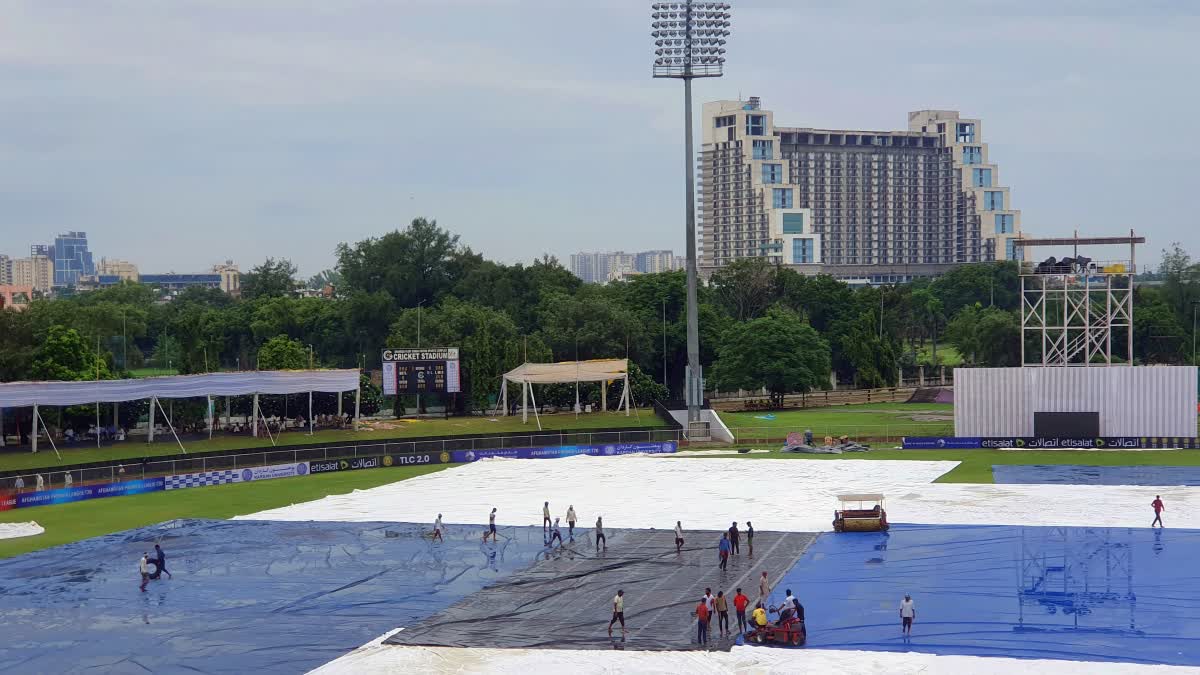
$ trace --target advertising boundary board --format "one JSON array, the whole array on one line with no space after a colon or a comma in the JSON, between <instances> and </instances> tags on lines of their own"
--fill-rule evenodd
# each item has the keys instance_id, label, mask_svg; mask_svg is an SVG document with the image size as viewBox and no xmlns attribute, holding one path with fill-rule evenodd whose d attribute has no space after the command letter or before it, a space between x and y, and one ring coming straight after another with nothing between
<instances>
[{"instance_id":1,"label":"advertising boundary board","mask_svg":"<svg viewBox=\"0 0 1200 675\"><path fill-rule=\"evenodd\" d=\"M581 455L594 456L612 456L643 453L648 454L667 454L676 452L676 443L672 441L662 442L595 445L500 449L490 450L462 450L450 452L453 462L458 463L472 462L487 458L536 459L558 458Z\"/></svg>"},{"instance_id":2,"label":"advertising boundary board","mask_svg":"<svg viewBox=\"0 0 1200 675\"><path fill-rule=\"evenodd\" d=\"M277 478L304 476L310 472L310 462L288 463L238 469L228 469L170 475L165 478L165 490L187 489L188 488L266 480Z\"/></svg>"},{"instance_id":3,"label":"advertising boundary board","mask_svg":"<svg viewBox=\"0 0 1200 675\"><path fill-rule=\"evenodd\" d=\"M309 461L309 473L314 474L365 469L450 463L451 457L449 451L438 453L424 453L394 454L327 460Z\"/></svg>"},{"instance_id":4,"label":"advertising boundary board","mask_svg":"<svg viewBox=\"0 0 1200 675\"><path fill-rule=\"evenodd\" d=\"M903 437L902 449L996 449L1005 448L1026 449L1071 450L1176 449L1200 449L1200 438L1192 437L1108 437L1086 438L1036 437Z\"/></svg>"},{"instance_id":5,"label":"advertising boundary board","mask_svg":"<svg viewBox=\"0 0 1200 675\"><path fill-rule=\"evenodd\" d=\"M0 511L16 508L27 508L39 506L63 504L94 499L140 494L165 490L165 480L161 477L137 479L120 482L78 486L31 492L7 496L0 504Z\"/></svg>"}]
</instances>

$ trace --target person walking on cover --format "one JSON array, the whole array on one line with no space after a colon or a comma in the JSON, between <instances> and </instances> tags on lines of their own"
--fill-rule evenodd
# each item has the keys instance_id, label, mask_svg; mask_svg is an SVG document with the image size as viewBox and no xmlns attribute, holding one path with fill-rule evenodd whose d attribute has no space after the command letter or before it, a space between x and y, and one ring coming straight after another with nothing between
<instances>
[{"instance_id":1,"label":"person walking on cover","mask_svg":"<svg viewBox=\"0 0 1200 675\"><path fill-rule=\"evenodd\" d=\"M754 529L751 522L747 521L746 537L748 546L748 556L751 557L753 556L753 545Z\"/></svg>"},{"instance_id":2,"label":"person walking on cover","mask_svg":"<svg viewBox=\"0 0 1200 675\"><path fill-rule=\"evenodd\" d=\"M548 543L548 545L552 547L556 539L561 547L563 543L559 523L559 519L555 517L552 529L552 533Z\"/></svg>"},{"instance_id":3,"label":"person walking on cover","mask_svg":"<svg viewBox=\"0 0 1200 675\"><path fill-rule=\"evenodd\" d=\"M155 544L156 558L157 571L159 575L165 573L169 579L174 577L166 568L165 563L165 553L162 549L159 544Z\"/></svg>"},{"instance_id":4,"label":"person walking on cover","mask_svg":"<svg viewBox=\"0 0 1200 675\"><path fill-rule=\"evenodd\" d=\"M601 550L601 544L603 541L603 549L606 550L607 548L606 538L604 533L602 521L602 516L598 516L595 527L596 537L596 546L597 550Z\"/></svg>"},{"instance_id":5,"label":"person walking on cover","mask_svg":"<svg viewBox=\"0 0 1200 675\"><path fill-rule=\"evenodd\" d=\"M915 609L910 594L905 594L900 609L900 616L902 620L902 634L906 636L911 635L912 624L915 618Z\"/></svg>"},{"instance_id":6,"label":"person walking on cover","mask_svg":"<svg viewBox=\"0 0 1200 675\"><path fill-rule=\"evenodd\" d=\"M711 631L711 624L715 616L715 598L712 593L711 588L706 588L705 591L704 599L707 611L706 633Z\"/></svg>"},{"instance_id":7,"label":"person walking on cover","mask_svg":"<svg viewBox=\"0 0 1200 675\"><path fill-rule=\"evenodd\" d=\"M444 541L442 533L443 526L442 521L442 514L439 513L433 526L433 532L432 539L436 541Z\"/></svg>"},{"instance_id":8,"label":"person walking on cover","mask_svg":"<svg viewBox=\"0 0 1200 675\"><path fill-rule=\"evenodd\" d=\"M728 531L731 547L731 554L740 554L739 543L739 532L735 521Z\"/></svg>"},{"instance_id":9,"label":"person walking on cover","mask_svg":"<svg viewBox=\"0 0 1200 675\"><path fill-rule=\"evenodd\" d=\"M1163 523L1161 519L1161 513L1165 508L1160 495L1156 495L1156 499L1151 504L1152 507L1155 513L1155 518L1151 525L1152 529L1156 523L1160 528L1163 527Z\"/></svg>"},{"instance_id":10,"label":"person walking on cover","mask_svg":"<svg viewBox=\"0 0 1200 675\"><path fill-rule=\"evenodd\" d=\"M483 541L486 542L489 536L491 536L494 544L496 541L497 532L495 523L497 508L494 506L489 516L489 525L488 530L486 530L483 537Z\"/></svg>"},{"instance_id":11,"label":"person walking on cover","mask_svg":"<svg viewBox=\"0 0 1200 675\"><path fill-rule=\"evenodd\" d=\"M722 570L726 570L731 546L728 533L723 533L719 545L719 568Z\"/></svg>"},{"instance_id":12,"label":"person walking on cover","mask_svg":"<svg viewBox=\"0 0 1200 675\"><path fill-rule=\"evenodd\" d=\"M608 626L608 635L612 637L612 628L615 623L619 621L621 625L623 636L626 632L625 621L623 611L623 590L619 590L613 600L613 612L612 617Z\"/></svg>"},{"instance_id":13,"label":"person walking on cover","mask_svg":"<svg viewBox=\"0 0 1200 675\"><path fill-rule=\"evenodd\" d=\"M724 595L723 591L719 591L714 601L714 607L716 611L718 620L718 625L720 636L728 637L730 634L728 604L728 600Z\"/></svg>"},{"instance_id":14,"label":"person walking on cover","mask_svg":"<svg viewBox=\"0 0 1200 675\"><path fill-rule=\"evenodd\" d=\"M549 530L551 524L551 520L549 502L545 501L543 509L543 526L544 530Z\"/></svg>"},{"instance_id":15,"label":"person walking on cover","mask_svg":"<svg viewBox=\"0 0 1200 675\"><path fill-rule=\"evenodd\" d=\"M144 552L143 555L139 561L139 570L141 577L140 591L144 592L146 591L147 585L150 579L149 568L149 561L148 554Z\"/></svg>"},{"instance_id":16,"label":"person walking on cover","mask_svg":"<svg viewBox=\"0 0 1200 675\"><path fill-rule=\"evenodd\" d=\"M573 533L577 517L573 505L570 505L566 514L566 518L569 528L569 537L573 539Z\"/></svg>"},{"instance_id":17,"label":"person walking on cover","mask_svg":"<svg viewBox=\"0 0 1200 675\"><path fill-rule=\"evenodd\" d=\"M681 521L677 521L675 528L675 544L677 549L677 553L681 552L681 548L684 543L682 527L681 526Z\"/></svg>"},{"instance_id":18,"label":"person walking on cover","mask_svg":"<svg viewBox=\"0 0 1200 675\"><path fill-rule=\"evenodd\" d=\"M749 598L743 594L741 588L737 588L733 601L736 612L736 616L739 632L744 633L747 626L746 610L749 603Z\"/></svg>"},{"instance_id":19,"label":"person walking on cover","mask_svg":"<svg viewBox=\"0 0 1200 675\"><path fill-rule=\"evenodd\" d=\"M766 603L769 591L768 576L767 571L762 571L759 583L759 602Z\"/></svg>"},{"instance_id":20,"label":"person walking on cover","mask_svg":"<svg viewBox=\"0 0 1200 675\"><path fill-rule=\"evenodd\" d=\"M702 598L694 609L693 613L697 618L697 640L698 644L707 644L708 623L710 615L706 599Z\"/></svg>"}]
</instances>

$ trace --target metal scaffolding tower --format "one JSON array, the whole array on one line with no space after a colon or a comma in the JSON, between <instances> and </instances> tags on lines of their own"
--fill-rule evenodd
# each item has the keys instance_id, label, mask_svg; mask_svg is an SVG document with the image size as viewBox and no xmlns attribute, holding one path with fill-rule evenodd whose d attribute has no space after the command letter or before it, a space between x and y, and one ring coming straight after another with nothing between
<instances>
[{"instance_id":1,"label":"metal scaffolding tower","mask_svg":"<svg viewBox=\"0 0 1200 675\"><path fill-rule=\"evenodd\" d=\"M1021 318L1021 353L1023 366L1110 366L1115 357L1120 365L1133 365L1133 276L1135 272L1135 244L1145 242L1144 237L1135 237L1132 230L1129 237L1038 239L1016 239L1014 246L1021 250L1039 246L1074 246L1075 255L1062 261L1052 258L1040 263L1022 262L1020 272ZM1129 245L1129 259L1116 261L1096 261L1078 256L1078 245L1108 245L1113 244Z\"/></svg>"}]
</instances>

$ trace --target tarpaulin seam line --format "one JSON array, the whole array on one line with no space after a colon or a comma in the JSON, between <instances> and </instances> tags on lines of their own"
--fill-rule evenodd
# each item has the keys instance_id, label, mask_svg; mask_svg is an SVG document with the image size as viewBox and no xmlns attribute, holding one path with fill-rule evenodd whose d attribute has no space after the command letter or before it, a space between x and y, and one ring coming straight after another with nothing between
<instances>
[{"instance_id":1,"label":"tarpaulin seam line","mask_svg":"<svg viewBox=\"0 0 1200 675\"><path fill-rule=\"evenodd\" d=\"M651 625L656 622L666 608L662 608L655 613L654 617L641 628L634 632L633 637L636 637L646 626ZM763 557L769 557L773 551L787 539L786 534L777 539L774 545L765 553ZM748 576L753 573L754 565L749 565L746 573L732 586L735 588L740 586ZM680 571L684 568L680 566ZM784 576L781 573L780 577Z\"/></svg>"}]
</instances>

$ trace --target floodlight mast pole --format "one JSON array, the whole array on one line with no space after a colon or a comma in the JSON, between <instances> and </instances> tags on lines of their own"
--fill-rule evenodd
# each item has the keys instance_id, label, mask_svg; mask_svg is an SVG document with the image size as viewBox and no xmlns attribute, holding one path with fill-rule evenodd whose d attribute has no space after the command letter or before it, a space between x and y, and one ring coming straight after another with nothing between
<instances>
[{"instance_id":1,"label":"floodlight mast pole","mask_svg":"<svg viewBox=\"0 0 1200 675\"><path fill-rule=\"evenodd\" d=\"M655 78L682 79L684 83L687 289L686 328L688 365L685 389L689 423L700 421L703 398L703 387L699 356L695 203L695 164L692 116L692 79L698 77L721 77L723 70L726 38L729 34L730 4L717 2L664 2L652 4L652 35L657 46L653 72Z\"/></svg>"}]
</instances>

